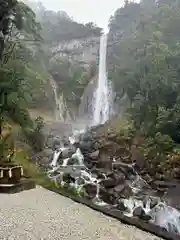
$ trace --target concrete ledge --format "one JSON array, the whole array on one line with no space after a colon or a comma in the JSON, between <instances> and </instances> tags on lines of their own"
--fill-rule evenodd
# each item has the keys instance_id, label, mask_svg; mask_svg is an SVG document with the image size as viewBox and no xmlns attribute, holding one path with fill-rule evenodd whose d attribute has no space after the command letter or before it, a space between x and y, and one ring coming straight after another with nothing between
<instances>
[{"instance_id":1,"label":"concrete ledge","mask_svg":"<svg viewBox=\"0 0 180 240\"><path fill-rule=\"evenodd\" d=\"M74 196L69 193L63 192L63 193L57 190L49 188L45 188L51 191L61 195L69 198L76 202L87 206L94 210L98 211L106 215L114 218L122 222L122 223L134 226L142 230L153 234L159 237L163 238L167 240L180 240L180 235L169 233L163 228L155 225L149 222L146 222L142 220L135 218L131 218L124 215L117 209L112 209L105 207L98 206L93 203L87 199L76 196Z\"/></svg>"},{"instance_id":2,"label":"concrete ledge","mask_svg":"<svg viewBox=\"0 0 180 240\"><path fill-rule=\"evenodd\" d=\"M21 179L23 180L19 180L21 181L15 184L5 185L0 185L0 193L5 193L9 194L18 193L22 191L29 190L35 188L36 186L35 182L31 180L25 179Z\"/></svg>"}]
</instances>

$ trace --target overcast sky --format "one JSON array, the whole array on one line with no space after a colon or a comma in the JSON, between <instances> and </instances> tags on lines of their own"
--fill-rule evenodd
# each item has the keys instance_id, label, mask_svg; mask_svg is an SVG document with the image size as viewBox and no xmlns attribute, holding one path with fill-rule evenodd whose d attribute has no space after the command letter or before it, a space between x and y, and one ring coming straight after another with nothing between
<instances>
[{"instance_id":1,"label":"overcast sky","mask_svg":"<svg viewBox=\"0 0 180 240\"><path fill-rule=\"evenodd\" d=\"M41 0L45 6L46 8L51 9L56 11L61 10L63 10L67 12L74 20L81 22L86 22L84 23L91 21L95 22L99 26L105 28L106 28L109 17L113 14L115 10L121 6L124 2L124 0Z\"/></svg>"}]
</instances>

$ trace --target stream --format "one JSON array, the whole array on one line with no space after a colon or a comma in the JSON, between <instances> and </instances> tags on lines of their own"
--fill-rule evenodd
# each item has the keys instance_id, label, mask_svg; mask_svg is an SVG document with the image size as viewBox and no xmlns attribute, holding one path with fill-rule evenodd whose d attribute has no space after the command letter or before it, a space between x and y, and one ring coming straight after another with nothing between
<instances>
[{"instance_id":1,"label":"stream","mask_svg":"<svg viewBox=\"0 0 180 240\"><path fill-rule=\"evenodd\" d=\"M147 182L141 178L135 170L132 165L122 163L114 158L109 169L98 168L97 164L98 156L92 157L92 152L97 155L97 152L90 151L83 154L82 152L85 152L80 143L82 143L81 139L86 133L82 131L76 131L73 135L69 136L69 144L54 151L53 159L49 166L48 177L56 183L57 187L61 186L65 186L76 191L77 195L90 199L95 204L105 207L110 207L119 209L125 215L129 217L136 217L145 221L148 221L165 229L166 231L180 235L180 212L176 209L168 205L167 204ZM88 161L94 161L94 165L90 166ZM85 140L89 140L86 137Z\"/></svg>"}]
</instances>

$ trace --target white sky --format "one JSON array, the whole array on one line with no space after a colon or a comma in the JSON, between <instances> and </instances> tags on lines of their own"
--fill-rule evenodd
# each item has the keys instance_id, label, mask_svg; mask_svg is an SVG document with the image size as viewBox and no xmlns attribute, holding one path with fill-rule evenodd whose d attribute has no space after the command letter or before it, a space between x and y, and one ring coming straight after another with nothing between
<instances>
[{"instance_id":1,"label":"white sky","mask_svg":"<svg viewBox=\"0 0 180 240\"><path fill-rule=\"evenodd\" d=\"M41 1L46 8L57 11L60 10L66 11L68 15L72 17L75 20L79 22L83 22L84 23L92 21L96 23L97 25L106 29L109 17L113 14L115 10L123 5L124 1L125 0L41 0Z\"/></svg>"}]
</instances>

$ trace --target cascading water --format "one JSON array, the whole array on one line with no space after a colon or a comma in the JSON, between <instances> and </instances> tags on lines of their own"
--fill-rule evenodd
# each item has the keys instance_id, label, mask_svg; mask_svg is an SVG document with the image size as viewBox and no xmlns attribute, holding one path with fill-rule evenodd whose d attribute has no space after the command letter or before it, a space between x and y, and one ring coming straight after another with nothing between
<instances>
[{"instance_id":1,"label":"cascading water","mask_svg":"<svg viewBox=\"0 0 180 240\"><path fill-rule=\"evenodd\" d=\"M75 143L80 143L82 139L78 138L81 134L85 134L85 130L81 131L75 131L73 135L69 137L69 143L77 149L72 153L71 157L65 158L63 153L68 149L66 148L60 148L59 151L55 151L53 160L50 165L53 169L48 172L48 176L56 183L57 187L67 185L76 191L80 195L88 192L86 187L91 186L92 194L90 190L88 194L94 204L109 208L114 207L118 208L122 213L130 218L133 217L139 217L136 210L141 211L141 217L145 217L144 221L149 221L154 224L162 227L171 233L176 233L180 235L180 212L172 207L165 204L158 196L154 195L153 191L147 182L141 178L132 166L127 164L121 163L121 172L125 177L125 181L119 185L111 192L109 187L106 189L103 181L107 179L107 184L110 179L108 174L104 173L100 175L94 174L93 169L89 167L87 160L87 153L82 154L81 147L75 147ZM103 35L101 38L100 48L100 52L99 75L97 89L95 93L95 99L93 121L93 125L101 124L105 122L109 119L111 112L111 93L106 74L106 59L107 35ZM105 188L107 193L107 197L112 194L112 197L117 197L117 203L103 198ZM127 196L115 195L119 194L118 187L122 190L124 189L128 191ZM114 168L114 164L116 163L116 159L113 157L112 172L117 171ZM123 205L123 210L119 207ZM114 191L117 191L114 196ZM62 157L61 161L58 159ZM153 202L156 204L152 206Z\"/></svg>"},{"instance_id":2,"label":"cascading water","mask_svg":"<svg viewBox=\"0 0 180 240\"><path fill-rule=\"evenodd\" d=\"M111 92L107 77L106 68L106 63L107 43L107 35L105 34L101 36L100 43L100 50L99 54L100 58L99 65L99 73L97 87L95 94L94 109L93 121L93 125L103 124L104 123L109 119L110 111L111 103L110 105Z\"/></svg>"},{"instance_id":3,"label":"cascading water","mask_svg":"<svg viewBox=\"0 0 180 240\"><path fill-rule=\"evenodd\" d=\"M114 205L110 205L109 202L104 202L102 195L102 191L104 191L102 187L103 181L109 181L109 176L104 173L99 176L86 166L86 159L79 148L74 149L74 153L72 153L71 157L65 158L65 152L67 152L68 147L63 147L54 152L54 157L50 165L52 169L48 173L49 178L53 179L57 187L62 186L67 186L72 189L80 196L87 193L86 191L89 185L91 189L88 194L91 194L91 190L95 189L95 192L92 193L91 199L93 203L102 207L107 207L109 208L114 207L118 208L123 205L123 209L120 209L123 214L130 218L136 216L137 212L136 210L141 211L141 215L145 220L162 227L168 232L173 233L180 234L180 212L174 208L168 205L164 202L156 195L154 193L150 186L146 181L141 178L135 170L132 165L125 164L121 162L117 162L115 158L113 160L112 171L116 171L116 166L121 166L121 172L126 175L126 179L124 183L127 188L132 190L129 196L123 197L118 196L118 202ZM74 137L72 136L68 139L72 146L76 142L80 141L80 138L78 141L78 135L76 132ZM156 204L152 206L153 203L156 202ZM67 179L68 175L70 178ZM61 159L59 162L59 158Z\"/></svg>"},{"instance_id":4,"label":"cascading water","mask_svg":"<svg viewBox=\"0 0 180 240\"><path fill-rule=\"evenodd\" d=\"M54 94L55 104L56 102L55 111L55 118L58 122L58 120L64 121L65 119L70 120L71 120L71 119L68 109L64 100L64 97L62 93L59 97L58 94L58 88L57 84L53 78L51 76L50 78L50 83L52 87ZM64 116L64 113L66 113L66 116Z\"/></svg>"}]
</instances>

